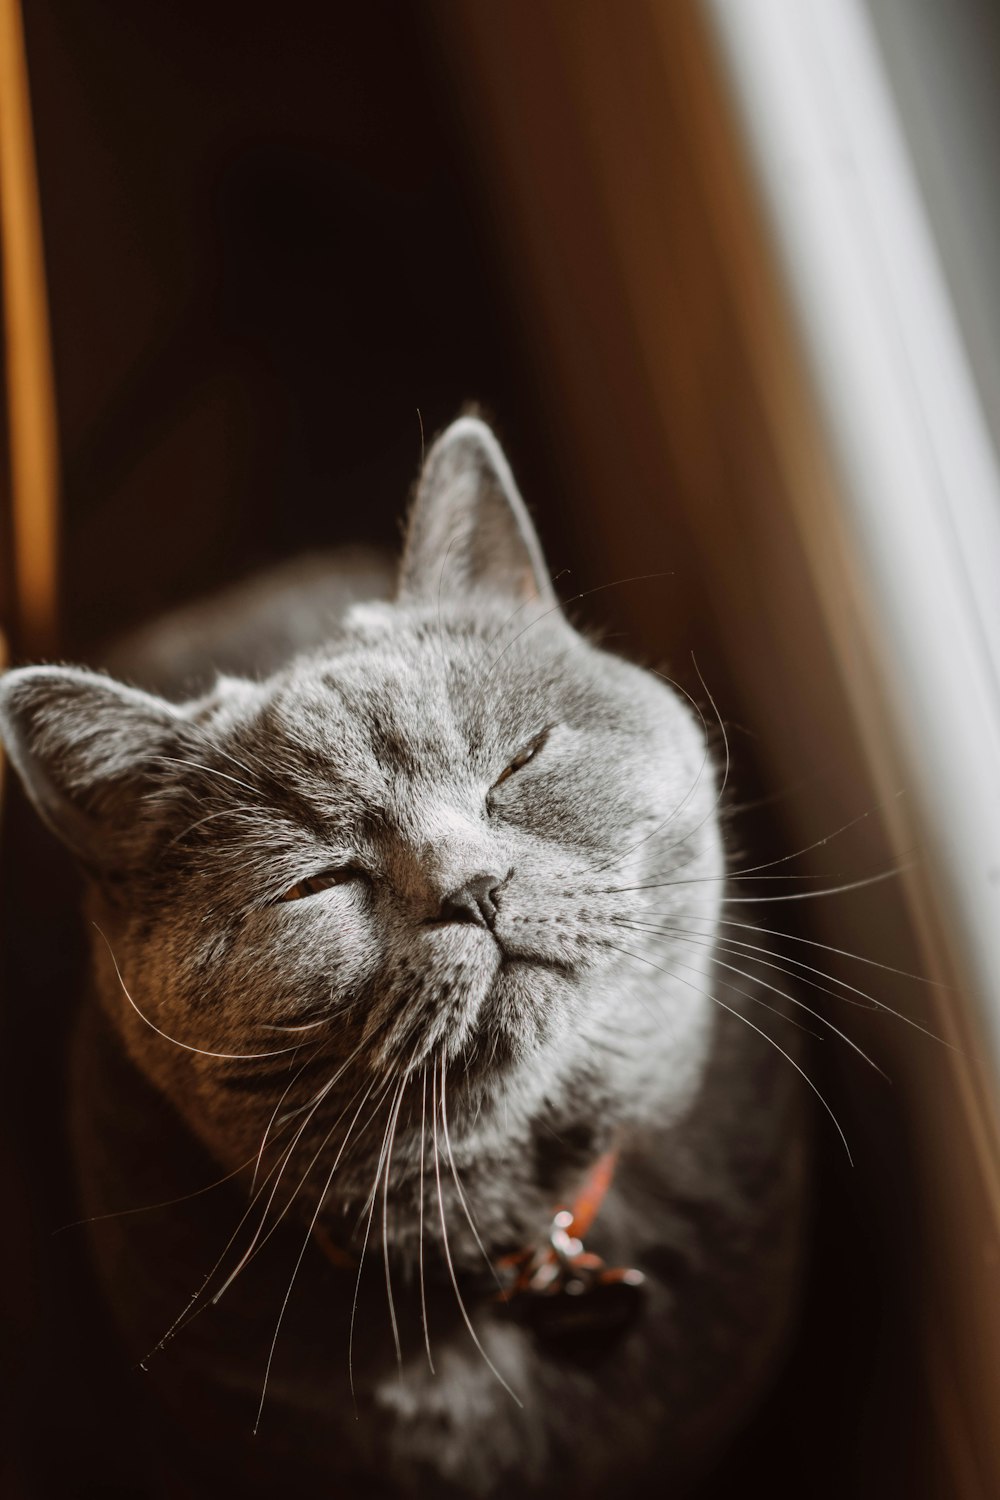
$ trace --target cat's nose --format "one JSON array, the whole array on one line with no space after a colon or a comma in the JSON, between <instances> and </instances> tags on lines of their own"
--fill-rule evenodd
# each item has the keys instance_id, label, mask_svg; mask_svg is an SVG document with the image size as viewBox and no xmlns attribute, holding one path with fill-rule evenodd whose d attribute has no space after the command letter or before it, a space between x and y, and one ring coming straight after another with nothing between
<instances>
[{"instance_id":1,"label":"cat's nose","mask_svg":"<svg viewBox=\"0 0 1000 1500\"><path fill-rule=\"evenodd\" d=\"M442 899L437 920L445 922L473 922L493 930L497 913L496 898L503 878L493 873L479 873L469 878L460 886Z\"/></svg>"}]
</instances>

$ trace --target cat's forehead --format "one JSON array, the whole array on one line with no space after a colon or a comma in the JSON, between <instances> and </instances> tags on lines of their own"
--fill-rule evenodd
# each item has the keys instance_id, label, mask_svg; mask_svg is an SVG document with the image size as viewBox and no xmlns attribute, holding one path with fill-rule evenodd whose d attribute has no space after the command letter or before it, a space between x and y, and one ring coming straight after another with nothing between
<instances>
[{"instance_id":1,"label":"cat's forehead","mask_svg":"<svg viewBox=\"0 0 1000 1500\"><path fill-rule=\"evenodd\" d=\"M430 769L507 742L538 715L544 651L502 653L491 642L489 634L417 621L380 632L365 631L338 644L338 649L293 664L274 683L265 708L267 729L288 743L337 757L370 756L381 764L407 769Z\"/></svg>"}]
</instances>

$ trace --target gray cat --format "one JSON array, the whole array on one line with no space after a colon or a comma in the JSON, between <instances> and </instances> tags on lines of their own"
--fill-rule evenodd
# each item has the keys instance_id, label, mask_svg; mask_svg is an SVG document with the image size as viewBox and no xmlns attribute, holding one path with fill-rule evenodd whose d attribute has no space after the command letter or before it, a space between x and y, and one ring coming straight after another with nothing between
<instances>
[{"instance_id":1,"label":"gray cat","mask_svg":"<svg viewBox=\"0 0 1000 1500\"><path fill-rule=\"evenodd\" d=\"M201 696L181 703L69 666L12 670L0 682L0 723L10 756L39 812L87 871L95 988L75 1041L74 1147L100 1273L125 1342L152 1382L165 1436L156 1462L181 1494L575 1496L681 1493L706 1470L761 1396L795 1309L804 1148L797 1070L757 1030L754 989L717 969L713 949L724 884L716 785L703 727L662 679L590 645L562 614L508 464L488 426L465 416L435 442L418 485L393 602L359 602L301 629L273 674L256 681L253 659L274 663L250 609L237 627L226 617L227 669ZM334 576L325 604L351 587Z\"/></svg>"}]
</instances>

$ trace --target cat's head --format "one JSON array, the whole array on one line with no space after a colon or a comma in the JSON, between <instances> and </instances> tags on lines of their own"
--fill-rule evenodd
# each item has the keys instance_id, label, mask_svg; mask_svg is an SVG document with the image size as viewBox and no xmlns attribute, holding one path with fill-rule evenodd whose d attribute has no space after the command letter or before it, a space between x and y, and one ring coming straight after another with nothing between
<instances>
[{"instance_id":1,"label":"cat's head","mask_svg":"<svg viewBox=\"0 0 1000 1500\"><path fill-rule=\"evenodd\" d=\"M39 812L91 875L99 991L135 1062L170 1096L191 1127L229 1167L254 1155L267 1128L303 1129L302 1149L344 1134L351 1117L376 1115L375 1147L395 1106L400 1160L431 1099L448 1087L455 1145L517 1137L548 1116L555 1124L598 1111L611 1122L678 1109L696 1086L708 1035L707 966L721 876L715 787L702 728L665 680L596 648L572 627L557 603L530 520L495 437L478 419L459 419L430 450L411 513L395 602L356 606L327 645L260 683L224 678L202 699L176 705L84 670L50 666L11 671L0 682L0 723L12 759Z\"/></svg>"}]
</instances>

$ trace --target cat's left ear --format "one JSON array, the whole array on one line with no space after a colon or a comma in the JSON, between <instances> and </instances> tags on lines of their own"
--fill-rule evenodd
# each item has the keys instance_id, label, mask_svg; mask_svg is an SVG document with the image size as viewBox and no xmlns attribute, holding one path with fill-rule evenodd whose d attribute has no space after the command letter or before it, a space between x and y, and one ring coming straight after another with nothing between
<instances>
[{"instance_id":1,"label":"cat's left ear","mask_svg":"<svg viewBox=\"0 0 1000 1500\"><path fill-rule=\"evenodd\" d=\"M409 520L399 578L399 597L407 599L429 599L488 594L555 607L557 602L536 534L502 448L490 428L477 417L463 417L451 424L432 446L425 463Z\"/></svg>"},{"instance_id":2,"label":"cat's left ear","mask_svg":"<svg viewBox=\"0 0 1000 1500\"><path fill-rule=\"evenodd\" d=\"M125 868L144 856L148 799L164 781L164 757L176 756L185 723L182 711L162 700L85 669L65 667L32 667L8 671L0 677L0 736L41 819L92 872Z\"/></svg>"}]
</instances>

